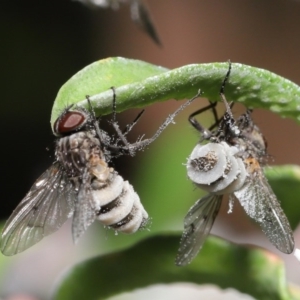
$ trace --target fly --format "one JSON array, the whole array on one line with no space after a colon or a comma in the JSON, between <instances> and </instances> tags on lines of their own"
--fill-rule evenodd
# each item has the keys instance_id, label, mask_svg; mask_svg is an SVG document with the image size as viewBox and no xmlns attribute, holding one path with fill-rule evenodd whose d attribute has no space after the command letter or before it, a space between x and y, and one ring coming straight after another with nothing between
<instances>
[{"instance_id":1,"label":"fly","mask_svg":"<svg viewBox=\"0 0 300 300\"><path fill-rule=\"evenodd\" d=\"M130 4L130 9L131 17L132 21L136 23L143 31L149 35L149 36L156 44L160 46L161 42L159 36L155 27L150 13L146 5L144 0L77 0L88 6L93 7L91 8L98 7L110 7L115 10L119 9L120 5L123 3Z\"/></svg>"},{"instance_id":2,"label":"fly","mask_svg":"<svg viewBox=\"0 0 300 300\"><path fill-rule=\"evenodd\" d=\"M72 232L74 243L78 240L90 225L96 220L109 227L125 233L133 233L146 225L148 219L148 215L132 185L121 176L109 165L112 159L121 155L135 155L136 151L143 150L156 139L169 124L173 122L175 116L192 102L199 94L182 105L172 114L162 124L152 138L141 140L131 144L127 140L126 135L137 122L142 113L122 132L116 120L116 104L115 93L113 88L113 119L111 123L116 132L116 136L110 136L104 131L99 128L99 124L92 109L87 95L87 100L90 105L91 111L69 107L57 120L54 125L55 134L61 137L56 142L55 156L57 160L38 178L25 197L19 204L7 221L2 232L1 250L4 255L13 255L23 251L40 241L44 237L58 230L67 219L73 216L72 227Z\"/></svg>"},{"instance_id":3,"label":"fly","mask_svg":"<svg viewBox=\"0 0 300 300\"><path fill-rule=\"evenodd\" d=\"M254 123L251 117L251 110L248 110L236 120L232 117L231 106L227 101L224 95L224 89L231 72L231 63L229 63L229 69L223 81L220 92L221 98L226 108L224 116L219 120L216 116L215 107L216 103L212 103L207 107L199 110L190 115L189 122L202 134L202 138L193 150L187 162L187 173L189 178L199 187L209 193L194 204L189 211L184 220L184 230L181 240L176 260L177 266L182 266L190 263L200 250L213 225L215 219L219 211L224 194L229 194L231 210L234 197L238 199L247 214L258 223L272 244L283 253L290 254L294 249L294 237L287 218L282 209L263 172L263 168L266 164L268 158L266 141L260 130ZM195 120L194 116L212 107L217 122L208 130ZM213 130L217 124L218 128Z\"/></svg>"}]
</instances>

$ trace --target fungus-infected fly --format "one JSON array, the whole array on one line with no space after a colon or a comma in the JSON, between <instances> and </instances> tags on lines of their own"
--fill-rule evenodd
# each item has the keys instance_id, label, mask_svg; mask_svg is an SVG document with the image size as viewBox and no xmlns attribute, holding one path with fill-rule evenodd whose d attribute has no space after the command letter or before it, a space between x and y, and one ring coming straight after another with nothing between
<instances>
[{"instance_id":1,"label":"fungus-infected fly","mask_svg":"<svg viewBox=\"0 0 300 300\"><path fill-rule=\"evenodd\" d=\"M193 150L187 162L187 173L189 178L199 187L210 193L197 201L190 209L184 220L184 230L181 240L176 260L177 265L182 266L190 263L200 250L213 225L220 208L222 199L224 194L229 194L231 207L233 202L233 195L237 198L248 215L257 222L273 245L282 252L289 254L293 252L294 246L293 232L283 211L263 172L263 167L267 162L268 156L266 142L260 130L253 122L251 118L251 110L248 110L236 120L232 116L231 107L227 102L223 92L231 71L231 63L220 90L220 96L226 108L224 116L218 121L215 110L215 103L211 103L208 107L199 110L190 115L189 122L202 134L202 138ZM194 116L212 107L217 122L208 130L196 121ZM218 129L211 129L219 124Z\"/></svg>"},{"instance_id":2,"label":"fungus-infected fly","mask_svg":"<svg viewBox=\"0 0 300 300\"><path fill-rule=\"evenodd\" d=\"M116 136L110 136L104 131L99 128L99 124L94 114L88 96L87 98L91 112L83 109L69 107L56 121L54 125L54 132L61 137L57 140L55 153L56 161L39 177L30 190L14 211L6 223L2 233L1 250L4 255L13 255L23 251L35 244L44 237L58 230L65 221L73 215L72 228L73 239L75 243L85 231L96 219L105 225L116 230L127 233L132 233L144 226L148 219L148 215L140 201L139 197L129 182L124 180L109 164L113 158L122 155L134 155L136 151L142 150L156 139L169 124L173 122L175 116L192 102L198 95L181 106L164 121L152 138L141 140L131 144L127 140L126 135L137 122L141 114L122 132L116 120L116 108L115 93L113 89L114 98L113 103L113 119L111 123L116 132Z\"/></svg>"}]
</instances>

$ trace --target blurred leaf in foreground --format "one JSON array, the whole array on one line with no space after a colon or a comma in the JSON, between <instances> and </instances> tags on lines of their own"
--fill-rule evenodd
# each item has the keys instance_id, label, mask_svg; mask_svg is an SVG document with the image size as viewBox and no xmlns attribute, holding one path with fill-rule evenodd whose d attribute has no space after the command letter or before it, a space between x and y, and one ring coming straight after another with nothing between
<instances>
[{"instance_id":1,"label":"blurred leaf in foreground","mask_svg":"<svg viewBox=\"0 0 300 300\"><path fill-rule=\"evenodd\" d=\"M261 300L292 299L287 286L283 262L279 258L267 251L234 245L218 238L210 237L205 244L200 255L196 257L192 264L182 268L176 267L174 263L174 257L178 247L180 235L159 235L145 240L126 250L94 258L79 264L70 270L57 290L54 299L58 300L67 299L104 299L124 292L158 283L191 282L199 284L211 283L223 288L232 287L242 292Z\"/></svg>"}]
</instances>

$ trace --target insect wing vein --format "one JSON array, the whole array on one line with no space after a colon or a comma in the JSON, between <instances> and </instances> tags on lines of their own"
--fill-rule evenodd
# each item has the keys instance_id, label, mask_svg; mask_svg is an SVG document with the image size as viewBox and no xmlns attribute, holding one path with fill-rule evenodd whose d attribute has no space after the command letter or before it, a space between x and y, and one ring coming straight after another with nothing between
<instances>
[{"instance_id":1,"label":"insect wing vein","mask_svg":"<svg viewBox=\"0 0 300 300\"><path fill-rule=\"evenodd\" d=\"M6 223L2 233L1 250L4 255L13 255L23 251L38 242L45 236L50 234L59 229L64 222L70 217L73 210L74 195L72 191L72 184L67 180L59 163L55 163L40 176L27 194L14 211Z\"/></svg>"},{"instance_id":2,"label":"insect wing vein","mask_svg":"<svg viewBox=\"0 0 300 300\"><path fill-rule=\"evenodd\" d=\"M78 239L82 236L88 227L95 221L96 217L96 213L94 208L92 204L92 194L91 189L89 184L86 184L91 181L90 176L86 170L85 174L83 175L83 179L79 189L77 200L75 204L75 210L72 225L72 231L73 239L74 243L77 243Z\"/></svg>"},{"instance_id":3,"label":"insect wing vein","mask_svg":"<svg viewBox=\"0 0 300 300\"><path fill-rule=\"evenodd\" d=\"M237 199L238 199L248 215L259 223L263 231L274 246L282 252L289 254L293 252L294 246L294 242L293 233L288 221L276 197L263 173L259 169L258 174L250 175L242 188L234 193Z\"/></svg>"},{"instance_id":4,"label":"insect wing vein","mask_svg":"<svg viewBox=\"0 0 300 300\"><path fill-rule=\"evenodd\" d=\"M222 200L222 195L208 194L196 202L194 206L192 206L185 218L184 223L184 231L180 242L180 246L177 254L176 261L176 265L183 266L189 264L198 253L202 246L211 229L220 208Z\"/></svg>"}]
</instances>

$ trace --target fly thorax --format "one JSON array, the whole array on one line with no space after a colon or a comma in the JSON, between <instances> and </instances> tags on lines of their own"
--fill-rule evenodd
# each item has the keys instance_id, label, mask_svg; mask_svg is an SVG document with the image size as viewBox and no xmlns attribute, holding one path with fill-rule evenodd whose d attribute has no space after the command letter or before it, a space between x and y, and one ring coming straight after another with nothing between
<instances>
[{"instance_id":1,"label":"fly thorax","mask_svg":"<svg viewBox=\"0 0 300 300\"><path fill-rule=\"evenodd\" d=\"M254 157L258 160L260 164L265 165L267 162L269 157L267 153L267 143L264 137L257 126L252 124L252 126L244 128L242 131L241 136L236 142L236 144L238 144L241 149L242 154L241 155L245 159L249 158L250 157Z\"/></svg>"},{"instance_id":2,"label":"fly thorax","mask_svg":"<svg viewBox=\"0 0 300 300\"><path fill-rule=\"evenodd\" d=\"M259 172L261 168L259 163L257 159L252 157L248 157L250 158L247 158L244 162L246 169L249 174L253 174L254 175Z\"/></svg>"},{"instance_id":3,"label":"fly thorax","mask_svg":"<svg viewBox=\"0 0 300 300\"><path fill-rule=\"evenodd\" d=\"M84 171L87 167L91 154L97 153L95 154L99 155L100 151L100 144L99 140L94 137L91 133L87 132L79 132L68 136L61 138L57 141L56 150L56 157L63 167L68 177L72 178L76 177L81 176Z\"/></svg>"},{"instance_id":4,"label":"fly thorax","mask_svg":"<svg viewBox=\"0 0 300 300\"><path fill-rule=\"evenodd\" d=\"M242 138L235 138L231 140L231 144L229 145L233 145L237 150L236 154L234 155L237 157L239 157L244 160L245 159L249 157L250 153L249 145L246 140L245 140Z\"/></svg>"}]
</instances>

